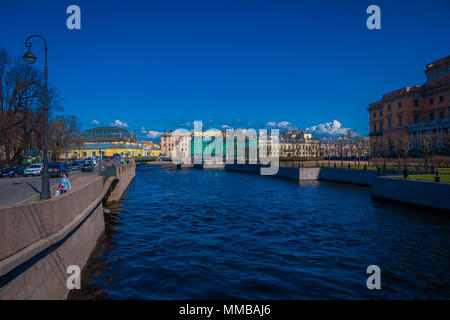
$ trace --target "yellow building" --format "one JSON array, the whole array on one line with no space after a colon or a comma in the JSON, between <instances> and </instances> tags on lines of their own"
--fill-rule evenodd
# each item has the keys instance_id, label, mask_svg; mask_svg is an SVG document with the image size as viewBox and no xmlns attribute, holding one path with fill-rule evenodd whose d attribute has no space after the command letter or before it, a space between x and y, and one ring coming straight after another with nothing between
<instances>
[{"instance_id":1,"label":"yellow building","mask_svg":"<svg viewBox=\"0 0 450 320\"><path fill-rule=\"evenodd\" d=\"M159 146L155 147L152 147L151 152L151 157L160 157L161 151Z\"/></svg>"},{"instance_id":2,"label":"yellow building","mask_svg":"<svg viewBox=\"0 0 450 320\"><path fill-rule=\"evenodd\" d=\"M146 141L144 141L138 142L143 145L143 156L148 157L159 157L161 153L161 149L159 145L155 143Z\"/></svg>"},{"instance_id":3,"label":"yellow building","mask_svg":"<svg viewBox=\"0 0 450 320\"><path fill-rule=\"evenodd\" d=\"M113 156L117 154L130 157L143 156L146 154L152 154L152 146L147 145L145 142L137 142L135 134L131 135L130 131L116 127L101 127L99 128L89 129L82 133L80 138L63 156L64 159L83 159L87 157L96 157Z\"/></svg>"}]
</instances>

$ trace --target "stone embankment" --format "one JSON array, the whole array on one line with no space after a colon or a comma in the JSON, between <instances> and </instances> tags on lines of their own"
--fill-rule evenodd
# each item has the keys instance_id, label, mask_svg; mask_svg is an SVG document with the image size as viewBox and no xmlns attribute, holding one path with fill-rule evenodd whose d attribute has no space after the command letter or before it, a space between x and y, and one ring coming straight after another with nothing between
<instances>
[{"instance_id":1,"label":"stone embankment","mask_svg":"<svg viewBox=\"0 0 450 320\"><path fill-rule=\"evenodd\" d=\"M78 178L71 191L56 198L0 208L0 299L65 299L70 291L67 287L67 280L70 275L67 271L68 266L77 266L82 270L104 230L103 201L118 201L135 175L135 164L132 160L130 163L116 168L116 174L104 181L101 176L89 175Z\"/></svg>"},{"instance_id":2,"label":"stone embankment","mask_svg":"<svg viewBox=\"0 0 450 320\"><path fill-rule=\"evenodd\" d=\"M379 177L376 171L372 170L361 170L338 168L306 168L280 167L275 176L302 182L303 181L326 181L355 184L372 187L372 197L378 199L387 200L404 204L418 206L434 210L450 212L450 184L389 177ZM258 164L228 164L224 167L230 171L234 171L259 174L261 166Z\"/></svg>"}]
</instances>

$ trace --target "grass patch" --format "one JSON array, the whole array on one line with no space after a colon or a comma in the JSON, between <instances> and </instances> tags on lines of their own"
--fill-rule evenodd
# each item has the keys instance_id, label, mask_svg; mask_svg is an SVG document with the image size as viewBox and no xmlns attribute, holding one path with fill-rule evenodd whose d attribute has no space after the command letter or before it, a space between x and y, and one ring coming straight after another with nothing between
<instances>
[{"instance_id":1,"label":"grass patch","mask_svg":"<svg viewBox=\"0 0 450 320\"><path fill-rule=\"evenodd\" d=\"M430 181L433 181L433 183L435 179L435 175L433 174L425 174L421 175L410 175L409 174L408 179L413 180ZM450 183L450 174L440 174L440 182ZM403 178L403 176L392 176L395 178Z\"/></svg>"}]
</instances>

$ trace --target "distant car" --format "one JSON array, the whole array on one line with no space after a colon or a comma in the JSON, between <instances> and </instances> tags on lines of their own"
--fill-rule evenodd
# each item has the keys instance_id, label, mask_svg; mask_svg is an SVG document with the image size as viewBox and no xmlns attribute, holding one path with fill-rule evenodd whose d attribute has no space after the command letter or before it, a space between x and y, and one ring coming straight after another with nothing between
<instances>
[{"instance_id":1,"label":"distant car","mask_svg":"<svg viewBox=\"0 0 450 320\"><path fill-rule=\"evenodd\" d=\"M63 173L68 173L68 167L63 163L49 163L48 165L48 169L49 177L61 177Z\"/></svg>"},{"instance_id":2,"label":"distant car","mask_svg":"<svg viewBox=\"0 0 450 320\"><path fill-rule=\"evenodd\" d=\"M93 166L95 166L97 162L96 163L95 157L89 157L86 159L84 160L87 161L91 162Z\"/></svg>"},{"instance_id":3,"label":"distant car","mask_svg":"<svg viewBox=\"0 0 450 320\"><path fill-rule=\"evenodd\" d=\"M14 176L23 174L24 168L23 166L10 166L1 170L1 177L14 177Z\"/></svg>"},{"instance_id":4,"label":"distant car","mask_svg":"<svg viewBox=\"0 0 450 320\"><path fill-rule=\"evenodd\" d=\"M94 166L93 165L90 161L85 161L81 166L81 171L84 172L89 172L93 171Z\"/></svg>"},{"instance_id":5,"label":"distant car","mask_svg":"<svg viewBox=\"0 0 450 320\"><path fill-rule=\"evenodd\" d=\"M37 176L41 174L43 170L43 164L41 163L37 164L32 164L25 169L23 175L26 176Z\"/></svg>"},{"instance_id":6,"label":"distant car","mask_svg":"<svg viewBox=\"0 0 450 320\"><path fill-rule=\"evenodd\" d=\"M15 171L17 175L24 175L24 172L26 168L24 168L26 167L22 165L19 165L15 166Z\"/></svg>"},{"instance_id":7,"label":"distant car","mask_svg":"<svg viewBox=\"0 0 450 320\"><path fill-rule=\"evenodd\" d=\"M73 162L68 164L68 169L71 171L75 171L80 170L81 167L79 162L77 161L73 161Z\"/></svg>"}]
</instances>

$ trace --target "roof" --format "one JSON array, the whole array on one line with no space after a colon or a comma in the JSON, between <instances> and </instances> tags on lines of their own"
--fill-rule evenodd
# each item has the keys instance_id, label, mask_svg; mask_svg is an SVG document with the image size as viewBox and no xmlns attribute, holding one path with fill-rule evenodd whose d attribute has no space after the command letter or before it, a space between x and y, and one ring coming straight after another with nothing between
<instances>
[{"instance_id":1,"label":"roof","mask_svg":"<svg viewBox=\"0 0 450 320\"><path fill-rule=\"evenodd\" d=\"M134 144L130 145L119 143L85 143L78 146L76 145L71 146L72 151L73 150L79 150L77 149L89 150L110 149L143 149L143 146L141 145Z\"/></svg>"},{"instance_id":2,"label":"roof","mask_svg":"<svg viewBox=\"0 0 450 320\"><path fill-rule=\"evenodd\" d=\"M127 130L122 128L116 127L99 127L95 128L89 129L82 133L82 140L91 140L106 139L106 140L113 139L111 140L118 139L131 139L132 137L131 133Z\"/></svg>"}]
</instances>

